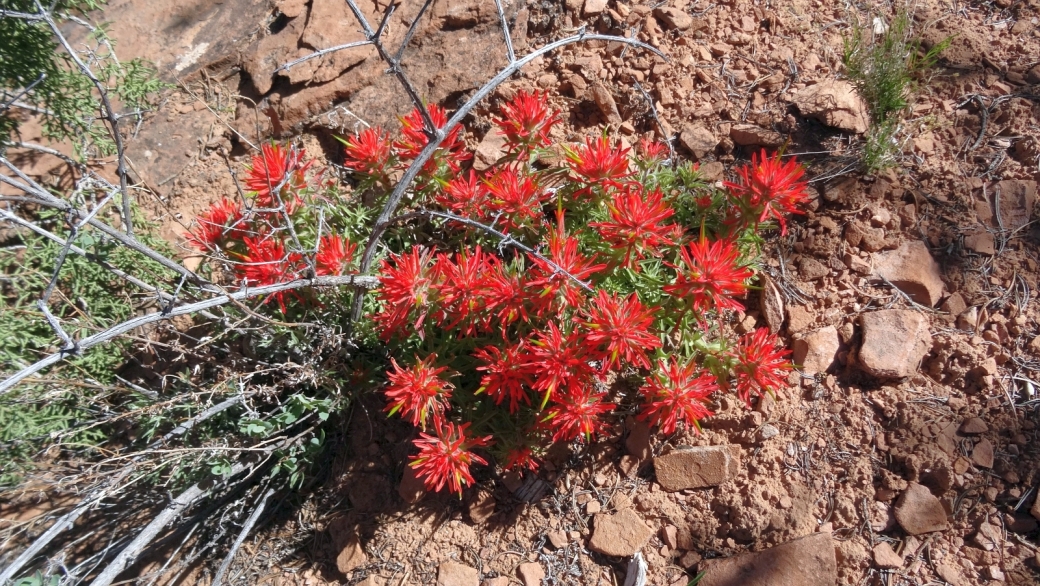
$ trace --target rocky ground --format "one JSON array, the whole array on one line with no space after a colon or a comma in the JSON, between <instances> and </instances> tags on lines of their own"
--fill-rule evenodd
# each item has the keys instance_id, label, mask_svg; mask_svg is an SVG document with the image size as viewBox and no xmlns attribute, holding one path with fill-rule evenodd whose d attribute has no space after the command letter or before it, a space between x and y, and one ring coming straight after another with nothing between
<instances>
[{"instance_id":1,"label":"rocky ground","mask_svg":"<svg viewBox=\"0 0 1040 586\"><path fill-rule=\"evenodd\" d=\"M617 424L612 440L578 454L562 445L537 476L522 477L486 470L464 499L424 495L405 465L412 429L382 416L377 390L354 411L329 480L298 506L277 514L244 549L251 584L478 585L625 584L634 553L647 561L647 585L678 586L704 571L700 586L747 584L1035 584L1040 578L1040 431L1040 314L1036 305L1038 244L1034 210L1040 158L1040 2L922 2L911 5L915 28L927 46L953 35L950 47L910 104L899 166L869 177L856 171L859 138L870 123L864 105L841 74L842 37L855 22L889 18L888 6L821 1L660 3L569 0L505 4L519 54L582 25L601 33L634 34L665 52L668 60L594 41L538 60L495 93L490 105L519 88L544 88L567 118L558 138L572 141L607 127L624 140L675 135L680 156L694 158L713 181L757 148L785 146L807 164L817 198L786 238L773 240L762 292L732 324L740 331L764 324L787 337L802 369L791 377L789 390L750 409L724 397L702 433L661 438L630 418ZM320 48L361 38L344 3L332 0L230 0L202 15L184 2L161 6L112 1L108 14L121 47L157 60L164 76L179 83L130 146L136 176L158 196L148 205L174 242L195 213L234 188L224 157L235 162L266 136L295 137L333 163L341 159L330 136L353 131L359 120L389 125L409 104L371 51L337 54L279 74L277 65ZM427 99L451 108L506 63L493 2L437 2L410 45L404 65ZM498 146L487 132L490 104L467 123L480 160L495 159ZM146 43L134 43L133 14L162 24ZM387 35L400 40L419 3L406 2ZM370 1L359 3L373 20L386 5ZM636 83L652 95L659 126Z\"/></svg>"}]
</instances>

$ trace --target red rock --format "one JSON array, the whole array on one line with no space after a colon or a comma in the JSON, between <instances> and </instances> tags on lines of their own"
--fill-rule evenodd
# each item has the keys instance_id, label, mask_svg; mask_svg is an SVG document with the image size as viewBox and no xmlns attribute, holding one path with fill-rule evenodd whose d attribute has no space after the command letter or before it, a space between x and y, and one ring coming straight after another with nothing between
<instances>
[{"instance_id":1,"label":"red rock","mask_svg":"<svg viewBox=\"0 0 1040 586\"><path fill-rule=\"evenodd\" d=\"M946 529L948 527L947 514L940 501L925 486L915 483L910 483L908 487L897 500L895 506L895 514L897 522L909 535L917 535Z\"/></svg>"},{"instance_id":2,"label":"red rock","mask_svg":"<svg viewBox=\"0 0 1040 586\"><path fill-rule=\"evenodd\" d=\"M552 531L547 533L547 537L551 544L557 549L565 547L568 543L568 538L566 533L562 531Z\"/></svg>"},{"instance_id":3,"label":"red rock","mask_svg":"<svg viewBox=\"0 0 1040 586\"><path fill-rule=\"evenodd\" d=\"M941 579L953 586L967 586L969 583L965 578L961 570L949 556L936 565L936 572Z\"/></svg>"},{"instance_id":4,"label":"red rock","mask_svg":"<svg viewBox=\"0 0 1040 586\"><path fill-rule=\"evenodd\" d=\"M294 18L305 12L309 0L275 0L275 5L278 11L287 17Z\"/></svg>"},{"instance_id":5,"label":"red rock","mask_svg":"<svg viewBox=\"0 0 1040 586\"><path fill-rule=\"evenodd\" d=\"M343 44L364 40L364 36L353 13L344 1L332 0L312 0L306 26L300 39L303 44L315 50L323 49ZM335 52L316 59L317 66L313 75L309 82L313 84L328 82L338 77L343 71L360 63L370 56L372 52L370 47L360 47ZM370 22L378 22L378 12L372 0L358 0L357 6Z\"/></svg>"},{"instance_id":6,"label":"red rock","mask_svg":"<svg viewBox=\"0 0 1040 586\"><path fill-rule=\"evenodd\" d=\"M482 524L493 515L496 507L496 501L491 493L485 490L479 490L476 494L468 507L469 516L472 522L476 524Z\"/></svg>"},{"instance_id":7,"label":"red rock","mask_svg":"<svg viewBox=\"0 0 1040 586\"><path fill-rule=\"evenodd\" d=\"M994 192L1000 194L999 216L1003 229L1009 231L1016 231L1029 223L1037 197L1037 181L1011 179L998 182L995 187Z\"/></svg>"},{"instance_id":8,"label":"red rock","mask_svg":"<svg viewBox=\"0 0 1040 586\"><path fill-rule=\"evenodd\" d=\"M444 562L438 566L436 586L478 586L479 582L479 572L474 568L454 562Z\"/></svg>"},{"instance_id":9,"label":"red rock","mask_svg":"<svg viewBox=\"0 0 1040 586\"><path fill-rule=\"evenodd\" d=\"M682 31L689 29L694 23L693 17L678 8L668 7L659 7L654 10L654 14L664 25L667 30L676 29Z\"/></svg>"},{"instance_id":10,"label":"red rock","mask_svg":"<svg viewBox=\"0 0 1040 586\"><path fill-rule=\"evenodd\" d=\"M679 449L653 459L657 481L665 491L672 492L686 489L716 486L736 476L739 471L741 447L735 445L709 446Z\"/></svg>"},{"instance_id":11,"label":"red rock","mask_svg":"<svg viewBox=\"0 0 1040 586\"><path fill-rule=\"evenodd\" d=\"M782 327L784 321L785 305L779 290L769 277L763 274L760 277L762 289L760 294L759 303L760 310L771 333L778 333Z\"/></svg>"},{"instance_id":12,"label":"red rock","mask_svg":"<svg viewBox=\"0 0 1040 586\"><path fill-rule=\"evenodd\" d=\"M921 360L931 348L932 340L927 319L916 311L892 309L862 314L863 341L859 354L859 362L865 372L879 378L901 378L909 376L916 372Z\"/></svg>"},{"instance_id":13,"label":"red rock","mask_svg":"<svg viewBox=\"0 0 1040 586\"><path fill-rule=\"evenodd\" d=\"M733 557L709 561L705 569L703 578L698 582L698 586L834 586L837 582L837 568L834 543L830 532L816 533L758 552L741 554Z\"/></svg>"},{"instance_id":14,"label":"red rock","mask_svg":"<svg viewBox=\"0 0 1040 586\"><path fill-rule=\"evenodd\" d=\"M280 66L297 57L298 53L297 42L304 28L303 18L297 18L290 21L286 27L277 34L261 38L249 48L243 52L242 67L249 76L255 89L262 95L267 93L274 84L274 71ZM253 133L247 133L250 137Z\"/></svg>"},{"instance_id":15,"label":"red rock","mask_svg":"<svg viewBox=\"0 0 1040 586\"><path fill-rule=\"evenodd\" d=\"M994 235L983 229L977 229L964 235L964 246L968 249L980 254L984 254L992 257L996 252Z\"/></svg>"},{"instance_id":16,"label":"red rock","mask_svg":"<svg viewBox=\"0 0 1040 586\"><path fill-rule=\"evenodd\" d=\"M1032 516L1040 521L1040 495L1037 495L1032 506L1029 511Z\"/></svg>"},{"instance_id":17,"label":"red rock","mask_svg":"<svg viewBox=\"0 0 1040 586\"><path fill-rule=\"evenodd\" d=\"M826 80L801 90L794 94L792 102L803 116L817 119L829 126L860 134L869 129L869 118L866 104L849 81Z\"/></svg>"},{"instance_id":18,"label":"red rock","mask_svg":"<svg viewBox=\"0 0 1040 586\"><path fill-rule=\"evenodd\" d=\"M625 557L633 555L643 547L653 534L652 530L647 526L643 520L632 508L619 511L613 515L602 513L596 515L593 519L593 532L589 542L589 549L606 555Z\"/></svg>"},{"instance_id":19,"label":"red rock","mask_svg":"<svg viewBox=\"0 0 1040 586\"><path fill-rule=\"evenodd\" d=\"M957 317L967 309L966 303L963 297L959 292L955 292L948 297L942 304L940 309L948 313L953 317Z\"/></svg>"},{"instance_id":20,"label":"red rock","mask_svg":"<svg viewBox=\"0 0 1040 586\"><path fill-rule=\"evenodd\" d=\"M583 13L585 16L596 15L600 14L606 10L608 2L608 0L585 0L583 9Z\"/></svg>"},{"instance_id":21,"label":"red rock","mask_svg":"<svg viewBox=\"0 0 1040 586\"><path fill-rule=\"evenodd\" d=\"M887 542L880 542L873 548L873 557L877 566L884 569L893 569L902 567L903 563L902 557L897 554Z\"/></svg>"},{"instance_id":22,"label":"red rock","mask_svg":"<svg viewBox=\"0 0 1040 586\"><path fill-rule=\"evenodd\" d=\"M353 534L348 540L346 544L341 550L336 559L336 566L338 571L344 575L367 563L367 556L364 551L357 536Z\"/></svg>"},{"instance_id":23,"label":"red rock","mask_svg":"<svg viewBox=\"0 0 1040 586\"><path fill-rule=\"evenodd\" d=\"M405 466L401 481L398 487L398 494L406 503L413 504L421 500L426 493L423 481L417 477L415 470L409 466Z\"/></svg>"},{"instance_id":24,"label":"red rock","mask_svg":"<svg viewBox=\"0 0 1040 586\"><path fill-rule=\"evenodd\" d=\"M626 426L628 429L628 435L625 441L626 452L639 460L644 460L650 457L650 428L647 422L633 418L629 418L626 422Z\"/></svg>"},{"instance_id":25,"label":"red rock","mask_svg":"<svg viewBox=\"0 0 1040 586\"><path fill-rule=\"evenodd\" d=\"M619 124L622 120L615 101L610 91L605 85L598 81L590 85L590 93L600 112L607 121L612 124Z\"/></svg>"},{"instance_id":26,"label":"red rock","mask_svg":"<svg viewBox=\"0 0 1040 586\"><path fill-rule=\"evenodd\" d=\"M971 456L972 462L977 466L985 468L992 468L994 463L994 448L991 442L987 439L983 438L977 443L972 451Z\"/></svg>"},{"instance_id":27,"label":"red rock","mask_svg":"<svg viewBox=\"0 0 1040 586\"><path fill-rule=\"evenodd\" d=\"M840 342L836 328L832 326L828 326L809 333L795 339L793 346L793 359L795 364L800 366L805 374L814 374L824 372L833 364L840 346Z\"/></svg>"},{"instance_id":28,"label":"red rock","mask_svg":"<svg viewBox=\"0 0 1040 586\"><path fill-rule=\"evenodd\" d=\"M988 426L985 421L978 417L971 417L964 420L958 430L959 433L970 435L975 435L985 433L989 430Z\"/></svg>"},{"instance_id":29,"label":"red rock","mask_svg":"<svg viewBox=\"0 0 1040 586\"><path fill-rule=\"evenodd\" d=\"M602 506L599 501L593 500L586 504L586 513L590 515L594 515L598 513L602 510Z\"/></svg>"},{"instance_id":30,"label":"red rock","mask_svg":"<svg viewBox=\"0 0 1040 586\"><path fill-rule=\"evenodd\" d=\"M691 125L684 128L680 134L680 142L695 158L700 159L712 152L719 143L719 139L707 128L701 125Z\"/></svg>"},{"instance_id":31,"label":"red rock","mask_svg":"<svg viewBox=\"0 0 1040 586\"><path fill-rule=\"evenodd\" d=\"M759 126L754 124L734 124L731 128L730 133L730 137L735 144L743 146L761 146L774 147L783 144L785 138L779 133Z\"/></svg>"},{"instance_id":32,"label":"red rock","mask_svg":"<svg viewBox=\"0 0 1040 586\"><path fill-rule=\"evenodd\" d=\"M495 578L485 579L481 586L510 586L510 578L507 576L500 576Z\"/></svg>"},{"instance_id":33,"label":"red rock","mask_svg":"<svg viewBox=\"0 0 1040 586\"><path fill-rule=\"evenodd\" d=\"M360 582L359 582L354 586L385 586L386 582L385 579L380 576L376 575L370 575Z\"/></svg>"},{"instance_id":34,"label":"red rock","mask_svg":"<svg viewBox=\"0 0 1040 586\"><path fill-rule=\"evenodd\" d=\"M807 307L795 305L787 308L787 325L789 333L798 333L807 330L815 321L815 316Z\"/></svg>"},{"instance_id":35,"label":"red rock","mask_svg":"<svg viewBox=\"0 0 1040 586\"><path fill-rule=\"evenodd\" d=\"M506 140L504 135L493 129L487 133L474 151L473 168L477 171L483 171L493 166L505 153Z\"/></svg>"},{"instance_id":36,"label":"red rock","mask_svg":"<svg viewBox=\"0 0 1040 586\"><path fill-rule=\"evenodd\" d=\"M897 250L876 255L874 259L875 272L905 293L916 302L927 307L934 307L943 294L944 286L939 268L925 244L919 240L902 244Z\"/></svg>"},{"instance_id":37,"label":"red rock","mask_svg":"<svg viewBox=\"0 0 1040 586\"><path fill-rule=\"evenodd\" d=\"M678 548L678 529L673 525L665 525L660 530L659 535L663 543L670 549L674 550Z\"/></svg>"},{"instance_id":38,"label":"red rock","mask_svg":"<svg viewBox=\"0 0 1040 586\"><path fill-rule=\"evenodd\" d=\"M518 576L525 586L538 586L546 576L545 571L539 563L533 562L529 562L520 564L517 570Z\"/></svg>"}]
</instances>

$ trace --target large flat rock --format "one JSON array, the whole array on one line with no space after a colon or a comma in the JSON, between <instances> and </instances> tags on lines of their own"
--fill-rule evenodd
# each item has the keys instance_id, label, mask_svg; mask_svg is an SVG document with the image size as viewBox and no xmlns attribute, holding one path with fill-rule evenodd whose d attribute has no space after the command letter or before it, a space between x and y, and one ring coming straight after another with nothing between
<instances>
[{"instance_id":1,"label":"large flat rock","mask_svg":"<svg viewBox=\"0 0 1040 586\"><path fill-rule=\"evenodd\" d=\"M698 586L834 586L837 581L837 568L834 544L830 532L822 532L803 537L763 551L743 554L710 562Z\"/></svg>"},{"instance_id":2,"label":"large flat rock","mask_svg":"<svg viewBox=\"0 0 1040 586\"><path fill-rule=\"evenodd\" d=\"M915 373L922 359L932 347L932 339L927 318L915 311L892 309L862 314L861 320L863 335L863 342L859 354L859 362L865 372L879 378L891 379L907 377Z\"/></svg>"}]
</instances>

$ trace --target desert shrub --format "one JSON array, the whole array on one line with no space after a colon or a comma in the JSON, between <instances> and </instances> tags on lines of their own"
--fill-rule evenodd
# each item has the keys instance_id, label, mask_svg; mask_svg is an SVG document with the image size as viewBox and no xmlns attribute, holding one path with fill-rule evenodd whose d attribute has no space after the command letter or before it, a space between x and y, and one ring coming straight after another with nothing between
<instances>
[{"instance_id":1,"label":"desert shrub","mask_svg":"<svg viewBox=\"0 0 1040 586\"><path fill-rule=\"evenodd\" d=\"M115 143L99 112L100 91L129 111L139 111L147 107L152 96L163 87L152 68L139 58L122 63L114 53L112 40L108 38L103 27L91 25L78 16L103 6L104 0L60 0L49 4L47 13L38 12L37 3L32 0L5 0L0 17L0 105L0 147L10 142L21 118L16 114L19 110L40 114L45 135L58 140L72 139L80 157L107 156L115 153ZM47 14L56 24L72 24L83 28L87 33L86 41L75 55L66 51L57 40L49 23L41 14ZM101 85L100 90L75 60L88 66Z\"/></svg>"},{"instance_id":2,"label":"desert shrub","mask_svg":"<svg viewBox=\"0 0 1040 586\"><path fill-rule=\"evenodd\" d=\"M870 109L872 125L865 138L864 151L864 166L872 172L894 164L899 151L898 136L903 115L923 73L935 65L941 53L947 48L951 39L946 39L924 51L921 42L913 28L913 22L905 9L899 9L887 26L877 19L872 26L858 24L853 26L849 34L844 37L842 58L846 74L855 84Z\"/></svg>"},{"instance_id":3,"label":"desert shrub","mask_svg":"<svg viewBox=\"0 0 1040 586\"><path fill-rule=\"evenodd\" d=\"M457 128L449 133L419 175L409 197L378 249L380 288L364 302L370 319L356 325L360 343L383 349L390 363L385 375L386 413L404 418L418 429L412 466L430 489L458 492L473 481L469 467L493 458L506 469L538 469L540 456L552 443L591 443L607 429L617 404L634 405L641 417L667 435L684 428L697 432L717 393L734 393L743 401L780 389L791 366L778 339L763 329L734 337L720 318L743 307L739 300L754 278L763 229L786 229L786 218L808 199L798 163L762 153L737 171L738 179L719 190L700 179L695 164L669 165L664 145L643 141L634 152L601 135L576 145L552 144L550 131L559 119L541 94L520 93L504 107L495 124L506 140L506 155L483 174L464 168L470 155ZM199 218L190 240L220 263L238 284L263 285L308 275L341 275L354 271L369 212L395 187L395 178L428 143L420 110L403 118L398 138L371 127L346 140L346 166L356 176L358 189L346 197L296 149L267 144L253 162L246 184L252 195L246 202L224 199ZM332 301L316 295L288 294L268 298L266 307L290 320L316 315ZM445 111L431 105L429 115L436 127L445 125Z\"/></svg>"}]
</instances>

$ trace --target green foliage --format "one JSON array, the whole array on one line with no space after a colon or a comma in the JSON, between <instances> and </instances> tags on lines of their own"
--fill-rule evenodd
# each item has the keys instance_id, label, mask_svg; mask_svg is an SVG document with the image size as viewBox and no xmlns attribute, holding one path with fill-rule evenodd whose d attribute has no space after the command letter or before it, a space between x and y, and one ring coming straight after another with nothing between
<instances>
[{"instance_id":1,"label":"green foliage","mask_svg":"<svg viewBox=\"0 0 1040 586\"><path fill-rule=\"evenodd\" d=\"M106 440L103 428L76 429L82 422L93 418L104 386L113 381L117 368L125 362L129 341L120 340L94 348L48 373L46 381L24 385L15 392L0 398L0 486L11 486L26 467L31 467L34 455L60 434L62 442L86 446L98 445ZM9 372L55 350L60 342L37 308L36 303L52 277L61 249L58 244L34 233L25 232L20 243L0 249L0 271L7 276L0 297L0 371ZM132 317L137 301L144 293L122 281L90 259L69 253L62 266L50 306L52 312L61 319L67 334L77 339ZM76 240L77 245L122 270L158 281L168 274L160 265L87 229ZM60 213L44 210L37 219L40 224L59 236L68 236ZM166 243L148 233L149 225L138 217L142 241L157 250L171 252Z\"/></svg>"},{"instance_id":2,"label":"green foliage","mask_svg":"<svg viewBox=\"0 0 1040 586\"><path fill-rule=\"evenodd\" d=\"M925 51L913 28L912 20L905 9L899 9L884 32L876 33L871 26L855 25L843 43L843 61L848 77L854 82L869 108L873 124L867 135L864 153L864 166L872 172L893 165L899 152L898 143L895 139L903 113L922 73L935 65L940 54L949 46L950 37Z\"/></svg>"},{"instance_id":3,"label":"green foliage","mask_svg":"<svg viewBox=\"0 0 1040 586\"><path fill-rule=\"evenodd\" d=\"M99 119L99 94L94 84L56 40L48 23L41 19L29 19L9 15L0 17L0 58L0 105L17 100L29 105L42 115L43 129L46 136L56 139L72 139L80 157L105 156L115 153L115 145L104 122ZM78 56L84 63L90 63L94 74L112 100L118 99L123 107L133 110L146 108L151 97L165 86L155 78L155 70L138 58L122 64L112 51L113 43L102 26L90 28L87 41L88 47ZM70 22L68 15L97 9L105 2L96 0L59 0L51 13L59 25ZM17 132L18 122L13 107L0 111L0 148ZM37 14L34 0L7 0L4 7L15 12Z\"/></svg>"}]
</instances>

